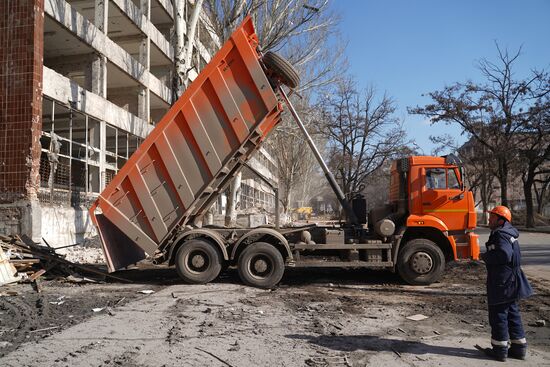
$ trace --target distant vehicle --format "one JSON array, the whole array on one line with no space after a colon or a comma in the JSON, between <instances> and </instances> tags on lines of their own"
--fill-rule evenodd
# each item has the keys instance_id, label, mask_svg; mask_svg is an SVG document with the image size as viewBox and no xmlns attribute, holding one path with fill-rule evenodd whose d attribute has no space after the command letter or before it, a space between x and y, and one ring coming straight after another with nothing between
<instances>
[{"instance_id":1,"label":"distant vehicle","mask_svg":"<svg viewBox=\"0 0 550 367\"><path fill-rule=\"evenodd\" d=\"M299 76L290 63L275 53L261 53L251 18L246 18L186 91L172 107L101 194L90 209L91 218L98 229L109 270L116 271L150 256L155 262L174 265L179 275L189 283L206 283L214 280L225 267L236 266L242 280L248 285L269 288L280 282L286 267L339 267L388 269L396 272L409 284L429 284L440 279L446 262L463 258L479 258L478 236L473 233L476 222L472 193L464 188L461 164L455 157L411 157L395 161L391 169L390 203L367 213L365 199L358 198L348 202L309 136L283 88L297 88ZM284 102L287 106L315 155L346 214L346 221L339 225L280 228L277 220L275 228L201 228L195 225L280 121Z\"/></svg>"}]
</instances>

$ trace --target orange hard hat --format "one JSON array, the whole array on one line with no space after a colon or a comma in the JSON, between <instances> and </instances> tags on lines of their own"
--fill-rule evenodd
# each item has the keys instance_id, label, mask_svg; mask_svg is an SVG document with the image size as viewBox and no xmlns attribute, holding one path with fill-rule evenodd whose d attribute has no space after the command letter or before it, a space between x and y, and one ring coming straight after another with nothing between
<instances>
[{"instance_id":1,"label":"orange hard hat","mask_svg":"<svg viewBox=\"0 0 550 367\"><path fill-rule=\"evenodd\" d=\"M511 211L505 206L497 206L490 210L489 212L497 215L501 217L506 219L509 222L511 222L512 216Z\"/></svg>"}]
</instances>

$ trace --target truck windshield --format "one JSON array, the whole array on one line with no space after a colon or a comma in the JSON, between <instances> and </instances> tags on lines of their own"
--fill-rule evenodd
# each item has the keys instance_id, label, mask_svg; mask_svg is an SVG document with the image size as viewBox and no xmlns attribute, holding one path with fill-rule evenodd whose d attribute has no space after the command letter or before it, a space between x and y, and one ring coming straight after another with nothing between
<instances>
[{"instance_id":1,"label":"truck windshield","mask_svg":"<svg viewBox=\"0 0 550 367\"><path fill-rule=\"evenodd\" d=\"M426 190L442 189L446 189L446 170L442 168L427 168L426 171Z\"/></svg>"},{"instance_id":2,"label":"truck windshield","mask_svg":"<svg viewBox=\"0 0 550 367\"><path fill-rule=\"evenodd\" d=\"M426 190L451 189L460 189L460 183L457 176L455 169L435 168L427 168L426 171Z\"/></svg>"},{"instance_id":3,"label":"truck windshield","mask_svg":"<svg viewBox=\"0 0 550 367\"><path fill-rule=\"evenodd\" d=\"M448 174L448 188L451 189L460 189L460 184L457 177L455 169L449 169L447 170Z\"/></svg>"}]
</instances>

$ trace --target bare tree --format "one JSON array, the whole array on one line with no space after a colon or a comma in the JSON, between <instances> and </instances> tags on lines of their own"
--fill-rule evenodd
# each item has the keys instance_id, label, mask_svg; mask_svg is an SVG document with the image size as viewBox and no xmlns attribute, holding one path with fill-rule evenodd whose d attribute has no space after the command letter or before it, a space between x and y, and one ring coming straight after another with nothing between
<instances>
[{"instance_id":1,"label":"bare tree","mask_svg":"<svg viewBox=\"0 0 550 367\"><path fill-rule=\"evenodd\" d=\"M346 42L336 42L329 46L329 40L338 36L337 28L339 17L330 10L328 0L206 0L205 5L206 11L209 21L207 27L225 41L246 15L250 15L254 22L259 41L263 51L271 50L282 54L300 71L302 82L298 90L303 91L333 82L348 65L342 57Z\"/></svg>"},{"instance_id":2,"label":"bare tree","mask_svg":"<svg viewBox=\"0 0 550 367\"><path fill-rule=\"evenodd\" d=\"M313 180L316 176L316 170L318 167L314 157L303 137L302 133L289 114L284 113L282 122L274 132L267 143L273 147L272 151L275 156L278 168L278 179L280 191L280 198L284 212L288 215L291 208L293 200L298 198L307 201L313 193L317 189L317 185L313 184ZM314 131L311 126L315 112L315 110L310 107L308 102L304 99L293 98L295 107L303 118L303 122L309 130ZM320 141L320 135L313 136L314 140Z\"/></svg>"},{"instance_id":3,"label":"bare tree","mask_svg":"<svg viewBox=\"0 0 550 367\"><path fill-rule=\"evenodd\" d=\"M174 101L182 95L188 83L189 78L188 73L192 68L191 63L193 51L196 42L195 37L198 22L203 5L203 0L196 0L188 20L185 16L186 12L186 5L190 5L187 0L174 0L175 27L176 32L175 37L175 66L176 70L175 75L175 82ZM183 30L185 25L187 25L186 31Z\"/></svg>"},{"instance_id":4,"label":"bare tree","mask_svg":"<svg viewBox=\"0 0 550 367\"><path fill-rule=\"evenodd\" d=\"M270 50L283 54L299 71L302 81L298 90L302 93L334 81L346 66L346 62L342 59L344 42L339 42L337 47L328 47L329 38L337 36L336 27L339 19L329 9L327 0L205 0L205 14L208 19L206 26L223 41L227 40L231 34L248 14L252 17L263 52ZM301 141L292 123L285 116L284 123L279 126L271 139L276 147L275 157L279 165L279 182L281 186L283 207L288 213L293 192L300 186L305 193L306 182L311 176L312 165L307 160L309 151ZM238 193L237 182L232 181L230 193ZM235 214L228 212L226 218L234 218ZM229 198L232 203L238 198ZM227 220L225 225L231 225Z\"/></svg>"},{"instance_id":5,"label":"bare tree","mask_svg":"<svg viewBox=\"0 0 550 367\"><path fill-rule=\"evenodd\" d=\"M539 215L543 214L543 210L544 206L550 202L550 172L543 173L534 181L533 187L537 201L537 212Z\"/></svg>"},{"instance_id":6,"label":"bare tree","mask_svg":"<svg viewBox=\"0 0 550 367\"><path fill-rule=\"evenodd\" d=\"M407 143L401 121L393 116L396 109L393 99L386 95L378 97L374 88L370 88L362 92L358 92L354 83L350 78L340 82L333 88L325 91L320 99L318 107L323 113L319 124L321 131L328 139L330 154L329 166L336 172L341 179L344 193L349 196L362 190L362 186L370 174L381 167L389 160L399 154Z\"/></svg>"},{"instance_id":7,"label":"bare tree","mask_svg":"<svg viewBox=\"0 0 550 367\"><path fill-rule=\"evenodd\" d=\"M526 206L526 221L525 225L528 227L535 227L533 197L533 187L538 176L550 173L550 98L546 98L545 102L538 102L525 113L524 118L517 135L516 141L516 145L519 152L519 158L522 166L521 175ZM550 92L550 78L548 86Z\"/></svg>"},{"instance_id":8,"label":"bare tree","mask_svg":"<svg viewBox=\"0 0 550 367\"><path fill-rule=\"evenodd\" d=\"M478 83L470 81L463 83L456 83L441 90L429 93L434 103L421 107L409 109L410 113L419 114L429 117L434 124L440 122L459 125L467 135L475 139L488 150L496 162L497 176L500 183L502 205L508 205L508 183L511 167L518 154L513 149L513 138L523 124L522 113L533 104L533 96L539 94L544 78L542 73L534 71L531 76L525 79L516 79L513 72L514 65L521 53L521 49L512 55L506 50L501 50L497 43L498 60L497 64L483 58L477 65L485 81Z\"/></svg>"}]
</instances>

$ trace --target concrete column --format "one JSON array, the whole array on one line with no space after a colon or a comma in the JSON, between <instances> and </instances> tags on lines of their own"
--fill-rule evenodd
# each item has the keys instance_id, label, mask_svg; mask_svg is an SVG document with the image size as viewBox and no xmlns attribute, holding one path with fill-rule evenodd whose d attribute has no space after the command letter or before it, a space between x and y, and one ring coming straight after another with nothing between
<instances>
[{"instance_id":1,"label":"concrete column","mask_svg":"<svg viewBox=\"0 0 550 367\"><path fill-rule=\"evenodd\" d=\"M107 99L107 58L103 55L94 55L93 59L91 63L91 76L90 74L91 82L91 90L92 92L101 96Z\"/></svg>"},{"instance_id":2,"label":"concrete column","mask_svg":"<svg viewBox=\"0 0 550 367\"><path fill-rule=\"evenodd\" d=\"M91 67L92 71L92 78L91 82L92 86L91 91L107 99L107 59L104 55L98 54L93 58ZM109 0L95 0L95 4L94 23L96 27L106 35L108 31L108 14Z\"/></svg>"},{"instance_id":3,"label":"concrete column","mask_svg":"<svg viewBox=\"0 0 550 367\"><path fill-rule=\"evenodd\" d=\"M108 12L109 0L95 0L95 12L94 17L95 15L94 22L95 26L105 34L107 34L108 28Z\"/></svg>"},{"instance_id":4,"label":"concrete column","mask_svg":"<svg viewBox=\"0 0 550 367\"><path fill-rule=\"evenodd\" d=\"M100 179L99 186L100 186L99 190L100 192L104 190L106 181L105 162L106 156L105 151L106 153L106 122L102 120L100 123L100 156L99 163Z\"/></svg>"},{"instance_id":5,"label":"concrete column","mask_svg":"<svg viewBox=\"0 0 550 367\"><path fill-rule=\"evenodd\" d=\"M140 85L138 96L138 117L143 119L149 123L150 119L150 92L149 88ZM150 69L150 44L151 42L148 33L145 38L141 42L139 52L139 61L145 68L148 72ZM150 16L150 0L141 0L141 10L148 19Z\"/></svg>"},{"instance_id":6,"label":"concrete column","mask_svg":"<svg viewBox=\"0 0 550 367\"><path fill-rule=\"evenodd\" d=\"M150 18L150 14L151 0L141 0L140 7L141 11L145 17L149 20Z\"/></svg>"}]
</instances>

